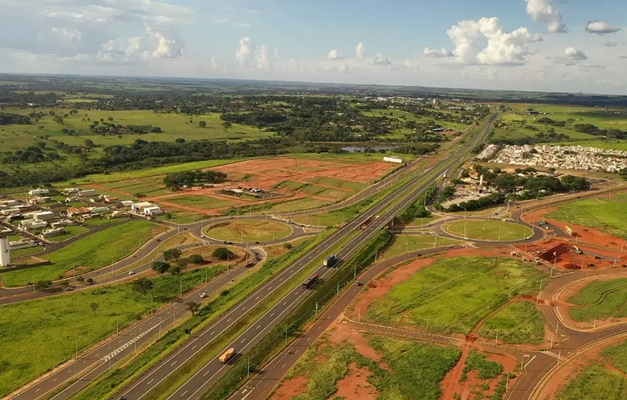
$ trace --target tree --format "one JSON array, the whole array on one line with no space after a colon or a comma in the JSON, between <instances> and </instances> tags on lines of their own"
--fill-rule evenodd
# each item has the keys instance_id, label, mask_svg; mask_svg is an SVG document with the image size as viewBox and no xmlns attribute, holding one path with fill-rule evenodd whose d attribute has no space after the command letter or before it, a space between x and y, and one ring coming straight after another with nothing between
<instances>
[{"instance_id":1,"label":"tree","mask_svg":"<svg viewBox=\"0 0 627 400\"><path fill-rule=\"evenodd\" d=\"M154 261L152 265L152 269L156 271L157 273L162 274L168 271L171 267L169 263L161 261Z\"/></svg>"},{"instance_id":2,"label":"tree","mask_svg":"<svg viewBox=\"0 0 627 400\"><path fill-rule=\"evenodd\" d=\"M70 284L70 282L66 280L65 281L61 281L59 284L64 290L68 288Z\"/></svg>"},{"instance_id":3,"label":"tree","mask_svg":"<svg viewBox=\"0 0 627 400\"><path fill-rule=\"evenodd\" d=\"M150 280L144 277L133 281L132 286L133 290L143 295L147 294L149 291L153 289L154 285L154 283Z\"/></svg>"},{"instance_id":4,"label":"tree","mask_svg":"<svg viewBox=\"0 0 627 400\"><path fill-rule=\"evenodd\" d=\"M83 276L79 276L76 280L78 281L76 282L82 283L86 280L85 279Z\"/></svg>"},{"instance_id":5,"label":"tree","mask_svg":"<svg viewBox=\"0 0 627 400\"><path fill-rule=\"evenodd\" d=\"M182 253L180 249L172 248L174 249L169 249L163 252L164 259L167 261L173 261L177 260L181 257Z\"/></svg>"},{"instance_id":6,"label":"tree","mask_svg":"<svg viewBox=\"0 0 627 400\"><path fill-rule=\"evenodd\" d=\"M171 274L172 275L179 275L181 272L181 267L177 265L178 266L171 266L171 267L169 271Z\"/></svg>"},{"instance_id":7,"label":"tree","mask_svg":"<svg viewBox=\"0 0 627 400\"><path fill-rule=\"evenodd\" d=\"M293 245L290 243L285 243L283 246L285 249L290 250L292 249Z\"/></svg>"},{"instance_id":8,"label":"tree","mask_svg":"<svg viewBox=\"0 0 627 400\"><path fill-rule=\"evenodd\" d=\"M93 278L89 278L86 280L87 284L91 284L90 285L95 283L94 279Z\"/></svg>"},{"instance_id":9,"label":"tree","mask_svg":"<svg viewBox=\"0 0 627 400\"><path fill-rule=\"evenodd\" d=\"M185 139L183 138L177 138L176 140L175 138L175 143L185 143Z\"/></svg>"},{"instance_id":10,"label":"tree","mask_svg":"<svg viewBox=\"0 0 627 400\"><path fill-rule=\"evenodd\" d=\"M229 129L232 128L232 123L228 121L226 121L222 123L222 125L224 132L228 132Z\"/></svg>"},{"instance_id":11,"label":"tree","mask_svg":"<svg viewBox=\"0 0 627 400\"><path fill-rule=\"evenodd\" d=\"M186 304L188 309L189 309L193 316L194 316L196 312L200 309L200 304L199 304L195 302L189 302L187 303Z\"/></svg>"},{"instance_id":12,"label":"tree","mask_svg":"<svg viewBox=\"0 0 627 400\"><path fill-rule=\"evenodd\" d=\"M52 282L48 280L43 280L35 283L35 290L41 291L49 288L52 286Z\"/></svg>"},{"instance_id":13,"label":"tree","mask_svg":"<svg viewBox=\"0 0 627 400\"><path fill-rule=\"evenodd\" d=\"M212 256L220 260L229 260L233 258L233 254L231 251L224 247L219 247L213 251Z\"/></svg>"},{"instance_id":14,"label":"tree","mask_svg":"<svg viewBox=\"0 0 627 400\"><path fill-rule=\"evenodd\" d=\"M96 314L99 307L99 304L96 302L92 302L90 305L90 307L94 313L94 315Z\"/></svg>"},{"instance_id":15,"label":"tree","mask_svg":"<svg viewBox=\"0 0 627 400\"><path fill-rule=\"evenodd\" d=\"M199 254L193 254L195 255L191 255L188 259L190 263L196 264L200 264L204 262L204 258Z\"/></svg>"},{"instance_id":16,"label":"tree","mask_svg":"<svg viewBox=\"0 0 627 400\"><path fill-rule=\"evenodd\" d=\"M83 146L86 148L90 148L94 147L94 142L90 139L85 139L83 142Z\"/></svg>"},{"instance_id":17,"label":"tree","mask_svg":"<svg viewBox=\"0 0 627 400\"><path fill-rule=\"evenodd\" d=\"M199 120L198 125L201 128L205 128L207 125L208 124L204 121L200 121Z\"/></svg>"}]
</instances>

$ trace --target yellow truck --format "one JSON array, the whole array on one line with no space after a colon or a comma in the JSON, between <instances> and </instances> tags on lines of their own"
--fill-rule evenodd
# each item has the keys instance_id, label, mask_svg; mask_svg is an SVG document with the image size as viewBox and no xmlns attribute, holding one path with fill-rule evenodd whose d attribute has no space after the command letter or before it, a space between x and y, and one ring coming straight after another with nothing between
<instances>
[{"instance_id":1,"label":"yellow truck","mask_svg":"<svg viewBox=\"0 0 627 400\"><path fill-rule=\"evenodd\" d=\"M224 352L219 358L219 361L223 363L228 363L228 362L235 354L235 350L234 348L230 348Z\"/></svg>"}]
</instances>

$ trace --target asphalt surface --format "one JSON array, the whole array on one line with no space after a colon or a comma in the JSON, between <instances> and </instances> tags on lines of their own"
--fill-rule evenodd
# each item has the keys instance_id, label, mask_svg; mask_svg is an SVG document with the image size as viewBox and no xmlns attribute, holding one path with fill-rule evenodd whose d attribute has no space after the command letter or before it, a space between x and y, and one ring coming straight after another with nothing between
<instances>
[{"instance_id":1,"label":"asphalt surface","mask_svg":"<svg viewBox=\"0 0 627 400\"><path fill-rule=\"evenodd\" d=\"M464 146L457 156L439 162L431 168L427 176L433 175L429 180L416 187L426 176L418 175L385 199L361 214L272 279L254 291L241 302L195 336L194 340L189 341L136 380L127 388L119 392L129 399L141 399L151 392L170 376L184 366L188 360L207 348L216 338L245 317L249 311L268 298L288 280L315 259L329 254L329 249L341 241L343 237L359 229L361 225L375 215L381 216L361 231L337 253L340 260L344 259L358 249L391 221L398 212L410 204L437 179L444 174L448 176L460 161L469 153L473 146L484 141L495 118L495 113L480 132L471 137L471 143ZM276 325L310 293L299 285L282 298L268 311L223 350L233 347L240 357ZM219 353L198 371L187 382L167 398L185 399L198 398L223 375L229 365L219 362L218 357L223 351ZM322 280L336 269L320 267L316 272ZM392 201L402 199L392 207L388 207ZM337 267L341 268L341 260Z\"/></svg>"},{"instance_id":2,"label":"asphalt surface","mask_svg":"<svg viewBox=\"0 0 627 400\"><path fill-rule=\"evenodd\" d=\"M143 345L151 342L170 329L188 310L185 303L191 301L202 303L201 293L206 293L208 298L224 289L230 283L249 269L241 264L184 295L181 302L176 302L164 307L148 317L128 327L96 346L78 354L78 359L69 361L15 394L7 398L14 400L26 400L37 399L77 378L79 379L52 398L59 400L69 398L74 394L110 368L115 367L117 363Z\"/></svg>"}]
</instances>

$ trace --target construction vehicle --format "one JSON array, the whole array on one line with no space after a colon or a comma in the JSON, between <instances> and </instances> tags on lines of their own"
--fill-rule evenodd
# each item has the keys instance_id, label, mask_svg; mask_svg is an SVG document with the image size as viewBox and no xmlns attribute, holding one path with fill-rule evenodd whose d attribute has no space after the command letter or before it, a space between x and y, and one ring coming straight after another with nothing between
<instances>
[{"instance_id":1,"label":"construction vehicle","mask_svg":"<svg viewBox=\"0 0 627 400\"><path fill-rule=\"evenodd\" d=\"M332 267L336 264L337 260L337 259L336 255L331 255L324 260L322 265L326 267Z\"/></svg>"},{"instance_id":2,"label":"construction vehicle","mask_svg":"<svg viewBox=\"0 0 627 400\"><path fill-rule=\"evenodd\" d=\"M305 289L309 289L310 288L317 282L319 278L317 274L314 275L303 282L303 286Z\"/></svg>"},{"instance_id":3,"label":"construction vehicle","mask_svg":"<svg viewBox=\"0 0 627 400\"><path fill-rule=\"evenodd\" d=\"M226 364L235 354L235 350L234 348L230 348L224 352L219 358L219 361Z\"/></svg>"}]
</instances>

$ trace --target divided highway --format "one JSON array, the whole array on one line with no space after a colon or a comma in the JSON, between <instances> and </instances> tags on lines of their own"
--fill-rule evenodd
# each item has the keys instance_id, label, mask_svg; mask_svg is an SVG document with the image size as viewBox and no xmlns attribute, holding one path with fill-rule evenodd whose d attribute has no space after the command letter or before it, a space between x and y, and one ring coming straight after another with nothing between
<instances>
[{"instance_id":1,"label":"divided highway","mask_svg":"<svg viewBox=\"0 0 627 400\"><path fill-rule=\"evenodd\" d=\"M244 318L248 312L269 298L291 278L317 258L327 255L332 247L338 244L348 235L359 230L360 226L374 216L386 212L360 232L337 253L340 259L344 259L358 250L401 211L412 203L443 174L450 174L469 154L473 148L485 140L496 117L495 113L488 120L480 132L467 139L468 143L455 155L439 162L426 173L415 177L380 202L361 214L262 286L255 290L242 301L194 336L193 340L189 341L164 359L120 393L130 400L135 400L143 398L153 391L157 386L182 368L188 360L207 349L217 338ZM269 331L274 327L310 293L298 285L231 343L225 348L234 347L240 357ZM169 397L173 399L197 399L218 380L229 366L218 361L218 354L189 380ZM323 279L336 270L320 267L316 273ZM398 202L390 207L390 203L401 198Z\"/></svg>"}]
</instances>

